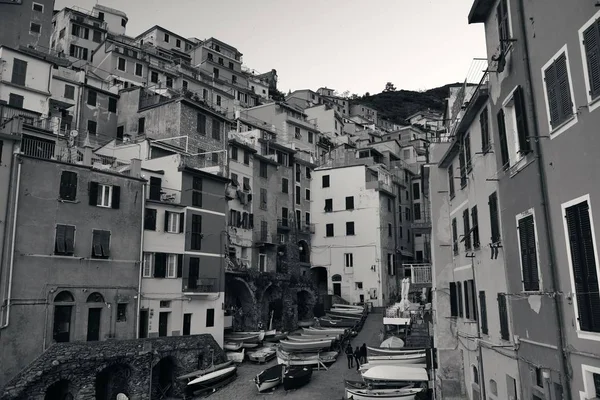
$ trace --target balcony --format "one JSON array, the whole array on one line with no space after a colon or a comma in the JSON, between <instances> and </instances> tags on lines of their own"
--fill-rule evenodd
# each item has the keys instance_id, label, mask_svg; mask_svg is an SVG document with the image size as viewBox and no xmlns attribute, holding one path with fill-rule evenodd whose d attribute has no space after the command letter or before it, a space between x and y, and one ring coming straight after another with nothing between
<instances>
[{"instance_id":1,"label":"balcony","mask_svg":"<svg viewBox=\"0 0 600 400\"><path fill-rule=\"evenodd\" d=\"M216 278L209 278L189 277L187 278L182 278L182 289L183 293L193 295L207 295L214 294L214 290L216 289Z\"/></svg>"},{"instance_id":2,"label":"balcony","mask_svg":"<svg viewBox=\"0 0 600 400\"><path fill-rule=\"evenodd\" d=\"M210 157L210 154L196 155L182 155L182 163L187 167L198 169L198 170L220 176L228 177L227 166L224 160L224 153L212 153L219 155L219 160L214 160Z\"/></svg>"},{"instance_id":3,"label":"balcony","mask_svg":"<svg viewBox=\"0 0 600 400\"><path fill-rule=\"evenodd\" d=\"M287 218L277 219L277 226L278 230L284 231L288 231L292 228L290 226L289 219Z\"/></svg>"},{"instance_id":4,"label":"balcony","mask_svg":"<svg viewBox=\"0 0 600 400\"><path fill-rule=\"evenodd\" d=\"M431 264L403 264L405 271L410 269L410 276L411 284L432 284L432 273Z\"/></svg>"},{"instance_id":5,"label":"balcony","mask_svg":"<svg viewBox=\"0 0 600 400\"><path fill-rule=\"evenodd\" d=\"M315 224L313 223L305 223L300 226L300 232L303 233L310 234L314 234L315 232Z\"/></svg>"},{"instance_id":6,"label":"balcony","mask_svg":"<svg viewBox=\"0 0 600 400\"><path fill-rule=\"evenodd\" d=\"M367 181L366 184L366 189L373 189L379 191L385 191L393 195L394 191L392 185L386 183L381 181L375 180L371 180L373 181Z\"/></svg>"}]
</instances>

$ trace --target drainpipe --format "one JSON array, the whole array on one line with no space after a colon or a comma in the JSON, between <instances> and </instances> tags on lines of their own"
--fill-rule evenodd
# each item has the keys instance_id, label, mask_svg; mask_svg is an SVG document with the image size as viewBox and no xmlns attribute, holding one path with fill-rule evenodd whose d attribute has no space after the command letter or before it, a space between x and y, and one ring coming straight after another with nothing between
<instances>
[{"instance_id":1,"label":"drainpipe","mask_svg":"<svg viewBox=\"0 0 600 400\"><path fill-rule=\"evenodd\" d=\"M142 290L142 281L144 265L143 254L144 232L144 224L142 219L141 233L140 240L140 262L139 277L137 298L137 302L135 330L135 335L136 339L139 339L139 333L140 315ZM145 182L142 186L142 199L141 203L142 209L142 216L144 215L145 209Z\"/></svg>"},{"instance_id":2,"label":"drainpipe","mask_svg":"<svg viewBox=\"0 0 600 400\"><path fill-rule=\"evenodd\" d=\"M483 364L483 356L482 347L479 341L482 339L481 332L480 320L481 316L479 316L476 321L477 329L477 336L478 340L477 345L479 356L478 364L478 368L480 375L480 385L482 397L483 400L486 400L486 395L485 378ZM478 312L477 305L478 303L476 299L478 298L477 282L474 264L474 256L471 259L471 267L474 285L473 283L473 302L474 308L473 313L477 316Z\"/></svg>"},{"instance_id":3,"label":"drainpipe","mask_svg":"<svg viewBox=\"0 0 600 400\"><path fill-rule=\"evenodd\" d=\"M518 0L521 35L523 36L524 58L527 76L526 84L529 91L532 105L532 118L534 127L536 152L538 156L538 167L542 198L542 204L546 225L545 234L548 245L549 261L553 291L557 291L560 287L558 275L556 270L557 264L555 250L553 245L552 230L552 222L549 207L549 196L545 171L544 166L542 147L539 141L539 129L537 111L532 88L532 75L529 55L527 35L525 21L524 0ZM564 318L564 314L560 300L560 296L553 296L556 315L558 320L559 344L561 354L560 361L561 370L563 371L561 378L561 383L568 394L566 398L572 397L568 366L568 355L566 349L566 342L565 333L563 325Z\"/></svg>"}]
</instances>

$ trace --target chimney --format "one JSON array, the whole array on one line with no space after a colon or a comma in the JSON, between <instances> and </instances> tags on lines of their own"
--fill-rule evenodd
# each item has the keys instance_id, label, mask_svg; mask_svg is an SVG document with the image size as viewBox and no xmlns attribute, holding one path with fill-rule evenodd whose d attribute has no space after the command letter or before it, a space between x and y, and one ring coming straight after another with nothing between
<instances>
[{"instance_id":1,"label":"chimney","mask_svg":"<svg viewBox=\"0 0 600 400\"><path fill-rule=\"evenodd\" d=\"M83 165L87 166L91 166L92 164L93 147L90 142L89 138L89 134L88 132L84 141L83 148Z\"/></svg>"},{"instance_id":2,"label":"chimney","mask_svg":"<svg viewBox=\"0 0 600 400\"><path fill-rule=\"evenodd\" d=\"M130 177L136 178L140 178L141 176L141 159L136 158L131 160L130 169Z\"/></svg>"}]
</instances>

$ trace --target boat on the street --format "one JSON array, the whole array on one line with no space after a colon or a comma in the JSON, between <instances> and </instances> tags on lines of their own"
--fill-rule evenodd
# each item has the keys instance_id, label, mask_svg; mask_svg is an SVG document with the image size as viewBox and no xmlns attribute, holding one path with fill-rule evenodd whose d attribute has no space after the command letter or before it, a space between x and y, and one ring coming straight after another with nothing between
<instances>
[{"instance_id":1,"label":"boat on the street","mask_svg":"<svg viewBox=\"0 0 600 400\"><path fill-rule=\"evenodd\" d=\"M327 334L333 334L342 335L346 333L346 329L344 328L303 328L303 333L316 335Z\"/></svg>"},{"instance_id":2,"label":"boat on the street","mask_svg":"<svg viewBox=\"0 0 600 400\"><path fill-rule=\"evenodd\" d=\"M240 350L242 351L234 352L226 352L227 359L235 363L242 363L244 359L245 353L245 349Z\"/></svg>"},{"instance_id":3,"label":"boat on the street","mask_svg":"<svg viewBox=\"0 0 600 400\"><path fill-rule=\"evenodd\" d=\"M383 389L356 389L346 388L346 399L351 400L367 400L376 399L399 400L415 400L416 395L424 390L423 388L403 388L395 389L397 388Z\"/></svg>"},{"instance_id":4,"label":"boat on the street","mask_svg":"<svg viewBox=\"0 0 600 400\"><path fill-rule=\"evenodd\" d=\"M342 308L347 309L358 310L362 311L365 310L365 307L360 305L339 304L338 304L334 304L333 307L334 308Z\"/></svg>"},{"instance_id":5,"label":"boat on the street","mask_svg":"<svg viewBox=\"0 0 600 400\"><path fill-rule=\"evenodd\" d=\"M264 363L276 357L276 349L272 347L265 347L248 353L248 359L253 362Z\"/></svg>"},{"instance_id":6,"label":"boat on the street","mask_svg":"<svg viewBox=\"0 0 600 400\"><path fill-rule=\"evenodd\" d=\"M363 380L367 381L404 382L427 382L429 379L426 368L417 368L413 366L399 365L378 365L368 369L362 373Z\"/></svg>"},{"instance_id":7,"label":"boat on the street","mask_svg":"<svg viewBox=\"0 0 600 400\"><path fill-rule=\"evenodd\" d=\"M389 355L367 356L367 363L376 362L381 365L382 364L392 365L411 364L421 364L426 362L426 353L422 352L418 353L414 353L395 355Z\"/></svg>"},{"instance_id":8,"label":"boat on the street","mask_svg":"<svg viewBox=\"0 0 600 400\"><path fill-rule=\"evenodd\" d=\"M336 340L336 336L324 336L308 335L306 336L288 336L287 340L295 341L300 342L307 342L325 340L332 341Z\"/></svg>"},{"instance_id":9,"label":"boat on the street","mask_svg":"<svg viewBox=\"0 0 600 400\"><path fill-rule=\"evenodd\" d=\"M245 348L250 349L257 348L259 345L259 343L248 343L244 342L243 344L242 342L242 347Z\"/></svg>"},{"instance_id":10,"label":"boat on the street","mask_svg":"<svg viewBox=\"0 0 600 400\"><path fill-rule=\"evenodd\" d=\"M263 392L270 389L274 389L282 383L284 373L286 366L282 364L278 364L265 370L260 373L255 377L254 381L256 385L259 392Z\"/></svg>"},{"instance_id":11,"label":"boat on the street","mask_svg":"<svg viewBox=\"0 0 600 400\"><path fill-rule=\"evenodd\" d=\"M243 344L242 342L225 342L223 348L224 350L233 351L237 351L241 349Z\"/></svg>"},{"instance_id":12,"label":"boat on the street","mask_svg":"<svg viewBox=\"0 0 600 400\"><path fill-rule=\"evenodd\" d=\"M283 386L286 391L290 390L297 389L309 383L311 379L313 370L308 367L290 367L285 370L283 381Z\"/></svg>"},{"instance_id":13,"label":"boat on the street","mask_svg":"<svg viewBox=\"0 0 600 400\"><path fill-rule=\"evenodd\" d=\"M226 361L226 362L218 364L212 366L202 370L198 370L184 375L182 375L176 378L178 380L194 379L201 376L211 372L217 371L225 368L231 366L233 362L231 361Z\"/></svg>"},{"instance_id":14,"label":"boat on the street","mask_svg":"<svg viewBox=\"0 0 600 400\"><path fill-rule=\"evenodd\" d=\"M329 351L317 353L292 353L279 349L278 348L277 355L278 363L293 366L318 366L320 363L326 366L333 364L336 360L339 354L337 351Z\"/></svg>"},{"instance_id":15,"label":"boat on the street","mask_svg":"<svg viewBox=\"0 0 600 400\"><path fill-rule=\"evenodd\" d=\"M236 338L241 337L256 336L258 340L259 341L263 341L265 337L265 331L258 331L254 332L231 332L224 335L228 338Z\"/></svg>"},{"instance_id":16,"label":"boat on the street","mask_svg":"<svg viewBox=\"0 0 600 400\"><path fill-rule=\"evenodd\" d=\"M279 332L274 335L269 337L265 337L265 342L277 343L278 342L283 339L284 339L289 336L285 333Z\"/></svg>"},{"instance_id":17,"label":"boat on the street","mask_svg":"<svg viewBox=\"0 0 600 400\"><path fill-rule=\"evenodd\" d=\"M345 380L345 387L352 389L386 389L390 387L390 384L385 382L371 382L367 383L364 381L357 381ZM414 387L414 384L410 382L392 382L391 384L394 388L398 389L403 388L410 388Z\"/></svg>"},{"instance_id":18,"label":"boat on the street","mask_svg":"<svg viewBox=\"0 0 600 400\"><path fill-rule=\"evenodd\" d=\"M319 320L321 326L326 327L350 328L352 328L360 321L353 319L337 319L337 320L325 318L326 317L321 317Z\"/></svg>"},{"instance_id":19,"label":"boat on the street","mask_svg":"<svg viewBox=\"0 0 600 400\"><path fill-rule=\"evenodd\" d=\"M426 363L412 363L408 364L403 362L391 362L388 360L372 360L368 362L360 365L359 369L361 372L369 369L376 366L387 365L392 365L409 366L415 368L424 368L426 367Z\"/></svg>"},{"instance_id":20,"label":"boat on the street","mask_svg":"<svg viewBox=\"0 0 600 400\"><path fill-rule=\"evenodd\" d=\"M425 349L400 348L379 348L367 346L368 354L376 356L377 355L400 355L409 354L422 353L426 351Z\"/></svg>"},{"instance_id":21,"label":"boat on the street","mask_svg":"<svg viewBox=\"0 0 600 400\"><path fill-rule=\"evenodd\" d=\"M312 319L308 320L298 321L298 327L302 328L309 327L313 326L315 322L314 319Z\"/></svg>"},{"instance_id":22,"label":"boat on the street","mask_svg":"<svg viewBox=\"0 0 600 400\"><path fill-rule=\"evenodd\" d=\"M349 314L345 314L337 313L327 312L326 315L329 319L334 320L348 320L359 321L362 317L358 315Z\"/></svg>"},{"instance_id":23,"label":"boat on the street","mask_svg":"<svg viewBox=\"0 0 600 400\"><path fill-rule=\"evenodd\" d=\"M327 340L319 340L303 342L297 341L282 340L279 344L280 348L286 351L295 352L306 352L317 351L331 347L331 340L325 339Z\"/></svg>"},{"instance_id":24,"label":"boat on the street","mask_svg":"<svg viewBox=\"0 0 600 400\"><path fill-rule=\"evenodd\" d=\"M249 334L245 335L233 335L227 334L224 339L228 342L245 343L256 343L260 342L259 337L261 336L257 335L253 335Z\"/></svg>"},{"instance_id":25,"label":"boat on the street","mask_svg":"<svg viewBox=\"0 0 600 400\"><path fill-rule=\"evenodd\" d=\"M201 376L191 381L187 385L187 391L196 394L208 391L212 391L228 383L235 378L237 368L236 366L233 366L211 372Z\"/></svg>"}]
</instances>

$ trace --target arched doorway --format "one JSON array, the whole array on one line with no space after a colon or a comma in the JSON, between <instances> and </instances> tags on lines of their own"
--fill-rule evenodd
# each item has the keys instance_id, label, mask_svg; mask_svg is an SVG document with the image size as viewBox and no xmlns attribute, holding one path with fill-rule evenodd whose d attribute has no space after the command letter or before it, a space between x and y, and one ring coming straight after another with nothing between
<instances>
[{"instance_id":1,"label":"arched doorway","mask_svg":"<svg viewBox=\"0 0 600 400\"><path fill-rule=\"evenodd\" d=\"M152 369L152 399L161 399L167 396L171 396L173 393L173 387L176 375L176 365L175 360L169 356L161 359Z\"/></svg>"},{"instance_id":2,"label":"arched doorway","mask_svg":"<svg viewBox=\"0 0 600 400\"><path fill-rule=\"evenodd\" d=\"M95 388L96 400L114 400L120 392L127 396L131 396L129 384L132 373L131 368L125 364L113 364L103 369L96 377Z\"/></svg>"},{"instance_id":3,"label":"arched doorway","mask_svg":"<svg viewBox=\"0 0 600 400\"><path fill-rule=\"evenodd\" d=\"M341 275L337 274L336 274L332 276L333 294L341 297L341 283L342 279Z\"/></svg>"},{"instance_id":4,"label":"arched doorway","mask_svg":"<svg viewBox=\"0 0 600 400\"><path fill-rule=\"evenodd\" d=\"M54 303L53 339L57 342L69 342L70 340L72 317L72 310L75 304L75 300L72 294L68 291L61 291L54 297Z\"/></svg>"},{"instance_id":5,"label":"arched doorway","mask_svg":"<svg viewBox=\"0 0 600 400\"><path fill-rule=\"evenodd\" d=\"M313 312L316 303L316 299L311 293L306 290L299 290L297 293L297 304L298 320L305 320L313 318L314 313Z\"/></svg>"},{"instance_id":6,"label":"arched doorway","mask_svg":"<svg viewBox=\"0 0 600 400\"><path fill-rule=\"evenodd\" d=\"M328 295L328 273L326 267L311 267L311 277L313 282L317 289L316 298L317 306L314 310L315 316L319 317L325 315L325 311L323 310L330 308L329 300Z\"/></svg>"},{"instance_id":7,"label":"arched doorway","mask_svg":"<svg viewBox=\"0 0 600 400\"><path fill-rule=\"evenodd\" d=\"M71 392L71 386L70 381L65 379L61 379L48 387L45 393L44 400L72 400L75 398Z\"/></svg>"},{"instance_id":8,"label":"arched doorway","mask_svg":"<svg viewBox=\"0 0 600 400\"><path fill-rule=\"evenodd\" d=\"M102 309L105 303L104 297L99 292L92 292L88 297L86 302L88 306L87 333L87 341L96 341L100 340L101 319L102 313Z\"/></svg>"},{"instance_id":9,"label":"arched doorway","mask_svg":"<svg viewBox=\"0 0 600 400\"><path fill-rule=\"evenodd\" d=\"M226 280L225 297L225 303L227 308L233 315L233 326L234 330L243 330L247 328L254 329L256 324L254 313L255 301L253 293L247 283L242 278L234 278Z\"/></svg>"},{"instance_id":10,"label":"arched doorway","mask_svg":"<svg viewBox=\"0 0 600 400\"><path fill-rule=\"evenodd\" d=\"M278 286L271 284L264 291L260 299L261 315L261 320L266 328L268 330L272 315L273 328L281 328L283 324L283 299L282 301L283 294L281 290Z\"/></svg>"},{"instance_id":11,"label":"arched doorway","mask_svg":"<svg viewBox=\"0 0 600 400\"><path fill-rule=\"evenodd\" d=\"M298 242L299 250L299 261L303 263L310 263L310 248L308 244L305 240L301 240Z\"/></svg>"}]
</instances>

